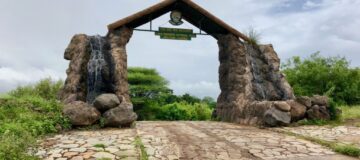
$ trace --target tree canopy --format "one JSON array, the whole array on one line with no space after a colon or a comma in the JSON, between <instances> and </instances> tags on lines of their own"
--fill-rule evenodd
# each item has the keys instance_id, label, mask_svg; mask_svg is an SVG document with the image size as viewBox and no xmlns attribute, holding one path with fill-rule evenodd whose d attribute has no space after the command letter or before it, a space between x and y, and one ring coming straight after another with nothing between
<instances>
[{"instance_id":1,"label":"tree canopy","mask_svg":"<svg viewBox=\"0 0 360 160\"><path fill-rule=\"evenodd\" d=\"M322 95L326 95L332 98L336 102L342 104L360 104L360 68L351 68L349 64L351 63L343 57L325 57L321 56L319 52L312 54L309 58L301 59L300 57L296 56L288 60L286 63L282 64L282 72L285 73L287 79L290 84L293 88L296 95L305 95L310 96L316 94Z\"/></svg>"},{"instance_id":2,"label":"tree canopy","mask_svg":"<svg viewBox=\"0 0 360 160\"><path fill-rule=\"evenodd\" d=\"M133 103L135 112L139 115L139 120L203 120L210 119L212 110L216 105L215 100L210 97L204 97L203 99L193 96L189 94L179 95L174 95L172 90L168 87L169 83L166 79L159 74L155 69L144 68L138 67L129 67L128 72L128 80L130 87L130 94L132 103Z\"/></svg>"}]
</instances>

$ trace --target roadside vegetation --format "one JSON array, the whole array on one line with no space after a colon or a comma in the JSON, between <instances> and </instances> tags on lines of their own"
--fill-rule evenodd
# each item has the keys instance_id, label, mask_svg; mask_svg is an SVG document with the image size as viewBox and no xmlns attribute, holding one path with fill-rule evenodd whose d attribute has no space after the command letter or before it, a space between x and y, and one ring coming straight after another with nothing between
<instances>
[{"instance_id":1,"label":"roadside vegetation","mask_svg":"<svg viewBox=\"0 0 360 160\"><path fill-rule=\"evenodd\" d=\"M281 68L283 73L286 75L286 78L294 90L296 96L300 96L325 95L331 99L331 114L335 116L336 108L342 109L342 115L337 117L332 117L332 121L314 120L311 121L305 120L299 122L300 124L309 125L339 125L350 119L360 119L360 68L356 68L350 67L350 61L349 61L343 57L322 57L318 51L309 57L303 59L297 56L290 59L285 63L283 63Z\"/></svg>"},{"instance_id":2,"label":"roadside vegetation","mask_svg":"<svg viewBox=\"0 0 360 160\"><path fill-rule=\"evenodd\" d=\"M334 102L338 105L360 105L360 68L354 68L350 67L350 62L343 57L325 57L321 56L319 52L313 54L309 57L302 59L296 56L288 60L286 63L282 64L282 71L286 76L286 78L294 90L296 96L310 96L315 94L322 95L326 95L333 99Z\"/></svg>"},{"instance_id":3,"label":"roadside vegetation","mask_svg":"<svg viewBox=\"0 0 360 160\"><path fill-rule=\"evenodd\" d=\"M350 156L358 158L360 158L360 148L359 148L356 146L348 144L344 144L336 142L328 141L313 137L307 136L305 136L298 134L290 132L280 132L293 136L298 137L298 138L313 142L323 146L327 147L333 151L341 154Z\"/></svg>"},{"instance_id":4,"label":"roadside vegetation","mask_svg":"<svg viewBox=\"0 0 360 160\"><path fill-rule=\"evenodd\" d=\"M138 115L138 120L206 120L210 120L212 112L216 105L216 101L210 97L205 97L202 99L196 97L189 94L179 95L174 95L172 90L168 86L168 82L165 78L161 77L159 73L154 69L143 68L137 67L130 67L128 71L129 72L128 79L130 86L131 99L134 106L134 110Z\"/></svg>"},{"instance_id":5,"label":"roadside vegetation","mask_svg":"<svg viewBox=\"0 0 360 160\"><path fill-rule=\"evenodd\" d=\"M44 79L33 85L21 86L5 94L0 94L0 160L32 160L37 158L26 153L29 149L37 146L36 140L47 134L56 133L72 128L67 117L63 117L62 112L63 105L57 99L57 94L63 85L63 81L53 81L50 79ZM153 69L139 68L129 68L129 77L131 96L134 103L135 109L141 120L210 120L212 111L216 104L212 98L208 97L201 99L187 94L179 96L173 94L172 90L168 88L168 82Z\"/></svg>"},{"instance_id":6,"label":"roadside vegetation","mask_svg":"<svg viewBox=\"0 0 360 160\"><path fill-rule=\"evenodd\" d=\"M20 87L0 97L0 159L5 160L12 160L17 159L22 160L24 159L31 160L36 158L25 153L27 149L36 145L36 139L46 134L59 132L59 131L70 128L70 124L66 118L62 116L61 112L62 108L62 104L56 99L56 94L62 85L63 81L54 82L49 79L45 79L34 85Z\"/></svg>"},{"instance_id":7,"label":"roadside vegetation","mask_svg":"<svg viewBox=\"0 0 360 160\"><path fill-rule=\"evenodd\" d=\"M139 149L140 151L140 160L146 160L150 159L148 157L148 155L145 148L144 144L142 142L140 137L138 135L135 139L134 144L135 142L135 147Z\"/></svg>"}]
</instances>

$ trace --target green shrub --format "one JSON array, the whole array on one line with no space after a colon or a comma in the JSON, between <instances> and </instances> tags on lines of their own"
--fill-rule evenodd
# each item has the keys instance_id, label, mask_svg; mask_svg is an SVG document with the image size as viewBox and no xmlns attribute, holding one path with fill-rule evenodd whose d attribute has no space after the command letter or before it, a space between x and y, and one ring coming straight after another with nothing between
<instances>
[{"instance_id":1,"label":"green shrub","mask_svg":"<svg viewBox=\"0 0 360 160\"><path fill-rule=\"evenodd\" d=\"M349 63L345 58L339 57L323 57L318 53L314 53L309 57L305 59L301 59L300 57L294 57L284 64L282 64L282 70L285 74L288 81L293 88L296 95L304 95L311 96L316 94L321 95L326 95L330 97L338 104L360 104L360 68L350 68Z\"/></svg>"},{"instance_id":2,"label":"green shrub","mask_svg":"<svg viewBox=\"0 0 360 160\"><path fill-rule=\"evenodd\" d=\"M14 97L33 96L38 96L45 99L55 99L57 98L57 94L61 88L63 84L63 81L61 80L55 82L53 81L49 78L39 81L36 85L21 86L14 90L9 93L9 95Z\"/></svg>"},{"instance_id":3,"label":"green shrub","mask_svg":"<svg viewBox=\"0 0 360 160\"><path fill-rule=\"evenodd\" d=\"M189 94L185 94L180 96L174 95L172 90L168 86L168 81L158 73L155 69L151 69L138 67L129 67L128 72L128 80L130 87L130 92L131 100L134 106L134 110L138 115L138 120L174 120L178 119L185 120L194 120L209 119L208 117L211 113L209 115L208 111L215 108L216 104L215 100L210 97L205 97L202 99L196 97ZM203 108L205 113L192 109L196 113L192 114L201 117L199 118L195 117L189 118L193 115L187 115L190 110L187 108ZM169 110L174 115L170 115L164 116L158 114L165 110ZM186 104L186 107L180 106L180 102L182 104Z\"/></svg>"},{"instance_id":4,"label":"green shrub","mask_svg":"<svg viewBox=\"0 0 360 160\"><path fill-rule=\"evenodd\" d=\"M161 107L160 112L156 117L161 120L210 120L212 111L208 106L207 104L199 103L191 104L184 102L178 102L170 104Z\"/></svg>"},{"instance_id":5,"label":"green shrub","mask_svg":"<svg viewBox=\"0 0 360 160\"><path fill-rule=\"evenodd\" d=\"M68 119L62 116L62 105L56 98L57 93L61 87L61 81L53 82L49 79L45 79L34 85L19 87L11 92L4 98L0 98L0 159L36 159L26 154L26 150L34 144L36 137L50 133L55 133L62 129L67 129L71 126Z\"/></svg>"}]
</instances>

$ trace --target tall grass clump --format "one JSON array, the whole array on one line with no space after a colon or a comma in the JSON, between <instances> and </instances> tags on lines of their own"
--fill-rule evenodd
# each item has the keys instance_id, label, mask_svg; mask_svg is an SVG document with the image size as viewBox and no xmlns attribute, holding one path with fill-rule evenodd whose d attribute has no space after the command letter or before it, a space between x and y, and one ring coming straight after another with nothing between
<instances>
[{"instance_id":1,"label":"tall grass clump","mask_svg":"<svg viewBox=\"0 0 360 160\"><path fill-rule=\"evenodd\" d=\"M249 39L248 43L253 46L257 47L260 42L261 34L255 30L255 29L251 27L251 29L250 27L246 33L245 31L246 35Z\"/></svg>"}]
</instances>

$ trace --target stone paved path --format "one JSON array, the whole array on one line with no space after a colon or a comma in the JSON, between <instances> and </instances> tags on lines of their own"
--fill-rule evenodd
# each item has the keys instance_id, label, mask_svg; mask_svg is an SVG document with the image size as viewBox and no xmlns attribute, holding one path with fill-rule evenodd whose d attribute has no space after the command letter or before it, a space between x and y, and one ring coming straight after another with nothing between
<instances>
[{"instance_id":1,"label":"stone paved path","mask_svg":"<svg viewBox=\"0 0 360 160\"><path fill-rule=\"evenodd\" d=\"M319 160L338 159L345 160L354 158L338 155L328 149L316 144L290 136L264 129L260 129L253 127L217 122L137 122L136 128L130 129L108 129L96 131L74 131L48 138L43 141L42 145L36 154L43 159L56 160L65 160L108 159L139 159L141 153L139 148L135 146L136 137L139 137L144 145L150 160L191 160L189 159L200 160L212 159L226 160L230 159L237 160L275 159L306 160L310 159Z\"/></svg>"},{"instance_id":2,"label":"stone paved path","mask_svg":"<svg viewBox=\"0 0 360 160\"><path fill-rule=\"evenodd\" d=\"M325 140L335 142L343 143L348 144L352 144L359 147L360 149L360 129L359 127L347 126L339 126L335 127L327 126L301 126L299 127L291 127L277 128L277 130L283 131L287 131L306 136L314 137Z\"/></svg>"}]
</instances>

